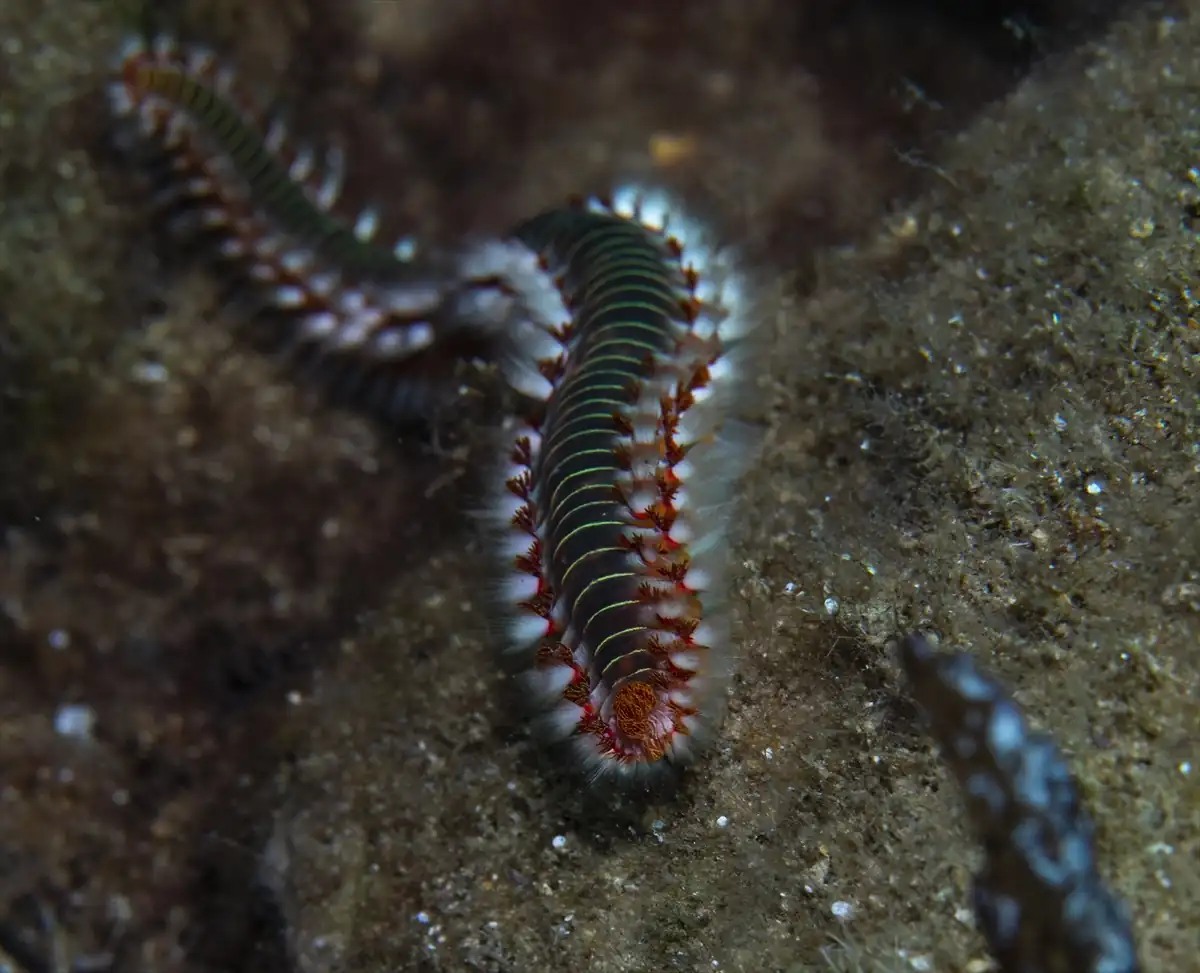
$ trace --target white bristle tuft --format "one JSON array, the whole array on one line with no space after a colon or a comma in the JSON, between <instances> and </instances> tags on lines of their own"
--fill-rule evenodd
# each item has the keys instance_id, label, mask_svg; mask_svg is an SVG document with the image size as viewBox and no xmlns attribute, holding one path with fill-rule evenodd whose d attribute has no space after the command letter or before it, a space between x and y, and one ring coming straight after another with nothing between
<instances>
[{"instance_id":1,"label":"white bristle tuft","mask_svg":"<svg viewBox=\"0 0 1200 973\"><path fill-rule=\"evenodd\" d=\"M336 332L339 326L339 320L333 312L324 311L306 316L300 326L300 337L310 340L323 341Z\"/></svg>"},{"instance_id":2,"label":"white bristle tuft","mask_svg":"<svg viewBox=\"0 0 1200 973\"><path fill-rule=\"evenodd\" d=\"M377 358L394 360L406 357L428 344L432 338L432 334L427 325L414 324L401 327L387 328L376 333L371 342L371 354ZM426 334L422 334L421 328L426 329Z\"/></svg>"},{"instance_id":3,"label":"white bristle tuft","mask_svg":"<svg viewBox=\"0 0 1200 973\"><path fill-rule=\"evenodd\" d=\"M638 220L646 227L659 232L666 232L670 222L670 208L666 198L658 194L642 198L637 215Z\"/></svg>"},{"instance_id":4,"label":"white bristle tuft","mask_svg":"<svg viewBox=\"0 0 1200 973\"><path fill-rule=\"evenodd\" d=\"M303 182L310 178L315 167L314 154L310 147L305 146L300 148L288 170L290 178L298 182Z\"/></svg>"},{"instance_id":5,"label":"white bristle tuft","mask_svg":"<svg viewBox=\"0 0 1200 973\"><path fill-rule=\"evenodd\" d=\"M528 671L525 679L528 690L537 697L544 699L551 699L562 694L571 683L574 677L574 671L571 667L564 665L555 665L546 667L541 667Z\"/></svg>"},{"instance_id":6,"label":"white bristle tuft","mask_svg":"<svg viewBox=\"0 0 1200 973\"><path fill-rule=\"evenodd\" d=\"M390 312L400 316L414 316L430 312L438 307L442 299L442 289L433 284L412 283L389 288L380 295L380 300Z\"/></svg>"},{"instance_id":7,"label":"white bristle tuft","mask_svg":"<svg viewBox=\"0 0 1200 973\"><path fill-rule=\"evenodd\" d=\"M544 401L549 399L554 390L553 384L533 367L506 368L506 375L509 383L514 390L528 397Z\"/></svg>"},{"instance_id":8,"label":"white bristle tuft","mask_svg":"<svg viewBox=\"0 0 1200 973\"><path fill-rule=\"evenodd\" d=\"M335 270L311 275L308 280L308 285L313 292L323 298L329 298L340 285L341 277Z\"/></svg>"},{"instance_id":9,"label":"white bristle tuft","mask_svg":"<svg viewBox=\"0 0 1200 973\"><path fill-rule=\"evenodd\" d=\"M264 148L273 155L279 154L285 146L287 139L287 127L282 118L276 117L269 122L264 139Z\"/></svg>"},{"instance_id":10,"label":"white bristle tuft","mask_svg":"<svg viewBox=\"0 0 1200 973\"><path fill-rule=\"evenodd\" d=\"M534 576L523 574L511 574L502 583L503 591L505 600L513 605L528 601L537 595L538 587L538 580Z\"/></svg>"},{"instance_id":11,"label":"white bristle tuft","mask_svg":"<svg viewBox=\"0 0 1200 973\"><path fill-rule=\"evenodd\" d=\"M229 221L229 214L222 206L209 206L199 210L199 219L202 225L208 228L217 228L227 226Z\"/></svg>"},{"instance_id":12,"label":"white bristle tuft","mask_svg":"<svg viewBox=\"0 0 1200 973\"><path fill-rule=\"evenodd\" d=\"M335 146L330 148L326 154L326 175L315 195L316 206L327 211L335 205L340 195L344 178L345 164L344 154L341 149Z\"/></svg>"},{"instance_id":13,"label":"white bristle tuft","mask_svg":"<svg viewBox=\"0 0 1200 973\"><path fill-rule=\"evenodd\" d=\"M303 249L287 251L280 258L280 265L287 272L298 276L304 274L312 265L314 257L311 251Z\"/></svg>"},{"instance_id":14,"label":"white bristle tuft","mask_svg":"<svg viewBox=\"0 0 1200 973\"><path fill-rule=\"evenodd\" d=\"M219 95L226 98L230 97L234 92L236 85L236 75L232 68L228 66L220 66L215 73L213 81L213 87Z\"/></svg>"},{"instance_id":15,"label":"white bristle tuft","mask_svg":"<svg viewBox=\"0 0 1200 973\"><path fill-rule=\"evenodd\" d=\"M355 223L353 230L355 237L360 241L365 243L372 240L378 228L378 215L374 209L370 208L362 210Z\"/></svg>"},{"instance_id":16,"label":"white bristle tuft","mask_svg":"<svg viewBox=\"0 0 1200 973\"><path fill-rule=\"evenodd\" d=\"M187 51L186 61L187 71L197 74L205 74L212 70L216 60L215 56L211 50L201 47L193 47Z\"/></svg>"},{"instance_id":17,"label":"white bristle tuft","mask_svg":"<svg viewBox=\"0 0 1200 973\"><path fill-rule=\"evenodd\" d=\"M127 86L122 82L112 82L106 88L111 109L117 116L128 116L133 113L135 106L134 100Z\"/></svg>"},{"instance_id":18,"label":"white bristle tuft","mask_svg":"<svg viewBox=\"0 0 1200 973\"><path fill-rule=\"evenodd\" d=\"M639 207L640 195L638 188L630 186L625 186L617 189L613 194L611 209L615 214L627 219L636 219Z\"/></svg>"},{"instance_id":19,"label":"white bristle tuft","mask_svg":"<svg viewBox=\"0 0 1200 973\"><path fill-rule=\"evenodd\" d=\"M555 740L563 740L573 735L580 719L580 709L572 703L565 703L548 710L539 722L539 727L548 739Z\"/></svg>"},{"instance_id":20,"label":"white bristle tuft","mask_svg":"<svg viewBox=\"0 0 1200 973\"><path fill-rule=\"evenodd\" d=\"M169 149L177 149L184 143L190 124L187 118L180 114L171 114L168 119L163 135L164 142Z\"/></svg>"},{"instance_id":21,"label":"white bristle tuft","mask_svg":"<svg viewBox=\"0 0 1200 973\"><path fill-rule=\"evenodd\" d=\"M142 38L134 34L123 39L119 48L115 63L119 68L127 62L147 55L147 50Z\"/></svg>"},{"instance_id":22,"label":"white bristle tuft","mask_svg":"<svg viewBox=\"0 0 1200 973\"><path fill-rule=\"evenodd\" d=\"M308 293L303 288L291 285L286 285L276 288L272 296L275 304L283 308L298 308L304 306L308 303Z\"/></svg>"}]
</instances>

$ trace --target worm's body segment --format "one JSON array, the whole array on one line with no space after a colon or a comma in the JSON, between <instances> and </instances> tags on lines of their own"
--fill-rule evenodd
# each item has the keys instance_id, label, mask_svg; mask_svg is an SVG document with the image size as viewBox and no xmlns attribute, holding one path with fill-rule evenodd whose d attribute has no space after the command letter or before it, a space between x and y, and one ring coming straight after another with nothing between
<instances>
[{"instance_id":1,"label":"worm's body segment","mask_svg":"<svg viewBox=\"0 0 1200 973\"><path fill-rule=\"evenodd\" d=\"M456 279L452 260L412 259L411 243L404 239L393 248L375 243L376 215L369 209L348 225L332 215L343 185L344 159L339 150L326 153L323 167L312 150L292 145L282 122L264 120L236 83L233 73L203 49L185 49L162 37L149 46L132 40L121 53L117 79L110 87L110 99L117 116L138 122L143 136L156 140L170 155L174 200L188 202L203 226L221 234L221 252L264 286L270 303L299 316L295 342L322 355L335 354L366 362L401 362L430 347L459 322L443 313L445 297Z\"/></svg>"},{"instance_id":2,"label":"worm's body segment","mask_svg":"<svg viewBox=\"0 0 1200 973\"><path fill-rule=\"evenodd\" d=\"M511 573L504 593L515 611L507 634L510 656L543 709L542 724L552 739L572 741L575 762L588 776L651 780L660 771L689 762L719 722L730 661L724 551L719 551L730 490L748 451L723 437L722 421L734 378L733 350L748 327L740 284L725 255L705 246L703 229L670 211L664 199L631 190L618 195L613 205L554 211L523 224L514 236L543 269L509 274L527 314L507 366L511 382L537 400L531 425L517 435L496 516L509 529L504 542Z\"/></svg>"}]
</instances>

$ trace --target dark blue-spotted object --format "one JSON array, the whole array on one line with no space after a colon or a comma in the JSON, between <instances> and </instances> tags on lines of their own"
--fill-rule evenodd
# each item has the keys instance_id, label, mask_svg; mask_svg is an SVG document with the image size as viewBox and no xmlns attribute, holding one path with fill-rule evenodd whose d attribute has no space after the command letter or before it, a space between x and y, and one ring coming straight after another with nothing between
<instances>
[{"instance_id":1,"label":"dark blue-spotted object","mask_svg":"<svg viewBox=\"0 0 1200 973\"><path fill-rule=\"evenodd\" d=\"M1033 732L1010 695L967 652L939 653L925 636L913 633L901 641L900 656L914 698L926 716L932 734L963 793L974 830L985 851L985 864L975 878L974 909L983 934L1005 973L1136 973L1140 969L1127 908L1097 875L1092 822L1081 805L1079 790L1065 761L1048 735Z\"/></svg>"}]
</instances>

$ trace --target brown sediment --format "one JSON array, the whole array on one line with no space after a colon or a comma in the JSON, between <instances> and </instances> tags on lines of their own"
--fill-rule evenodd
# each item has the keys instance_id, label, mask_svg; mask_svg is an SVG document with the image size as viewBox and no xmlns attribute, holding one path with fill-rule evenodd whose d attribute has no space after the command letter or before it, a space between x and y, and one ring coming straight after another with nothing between
<instances>
[{"instance_id":1,"label":"brown sediment","mask_svg":"<svg viewBox=\"0 0 1200 973\"><path fill-rule=\"evenodd\" d=\"M508 32L483 8L429 33L428 48L392 50L334 4L245 4L241 26L208 36L269 90L307 99L314 136L343 133L356 150L352 182L396 219L448 239L473 226L492 232L625 166L652 166L651 139L664 129L698 133L695 151L671 170L784 276L767 458L748 484L736 610L743 661L722 748L679 803L592 825L535 773L525 741L506 737L481 625L480 549L460 525L468 452L403 443L298 391L269 363L228 339L208 282L154 246L133 176L105 150L100 85L120 37L104 4L9 3L0 14L7 49L0 71L2 391L0 599L0 824L10 921L77 956L117 951L120 969L288 969L287 946L314 968L513 969L771 968L824 962L903 965L895 949L956 969L981 956L980 939L956 918L971 871L970 848L938 766L915 730L882 647L898 619L931 617L954 641L990 655L1025 707L1065 744L1097 815L1100 853L1135 915L1148 969L1179 969L1197 921L1195 774L1183 775L1196 722L1194 425L1193 226L1195 12L1146 5L1074 55L1053 34L1036 38L1051 59L1005 105L983 112L1034 49L1002 28L950 26L915 3L899 15L852 4L689 4L656 17L617 3L585 32L547 3L524 3ZM53 712L66 701L96 708L95 741L82 746L53 732ZM857 254L830 255L836 241L859 241ZM853 903L853 919L834 919L833 902ZM364 50L381 62L358 79Z\"/></svg>"}]
</instances>

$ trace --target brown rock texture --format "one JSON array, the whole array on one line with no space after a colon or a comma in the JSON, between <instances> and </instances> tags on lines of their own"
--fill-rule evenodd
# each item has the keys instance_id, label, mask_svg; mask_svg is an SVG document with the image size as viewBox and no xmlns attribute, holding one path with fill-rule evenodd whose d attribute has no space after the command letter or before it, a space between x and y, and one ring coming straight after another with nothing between
<instances>
[{"instance_id":1,"label":"brown rock texture","mask_svg":"<svg viewBox=\"0 0 1200 973\"><path fill-rule=\"evenodd\" d=\"M1148 972L1189 969L1200 922L1200 792L1195 764L1200 692L1200 329L1196 295L1200 209L1200 3L1035 7L1027 18L997 3L966 20L947 4L731 2L602 5L586 18L555 2L174 2L135 10L128 2L0 3L0 835L0 969L151 971L616 971L987 970L981 941L965 917L975 861L956 795L920 730L887 643L918 624L979 655L1071 759L1097 822L1106 875L1132 908ZM770 309L762 373L767 449L745 482L734 546L739 672L721 741L674 800L601 809L543 763L507 708L488 637L488 563L469 517L496 448L496 427L442 428L433 439L371 425L239 340L210 271L160 234L137 169L111 146L102 91L123 33L139 16L208 41L266 92L297 105L300 131L349 148L353 202L378 201L388 227L444 239L489 232L616 176L655 176L675 186L747 249Z\"/></svg>"}]
</instances>

